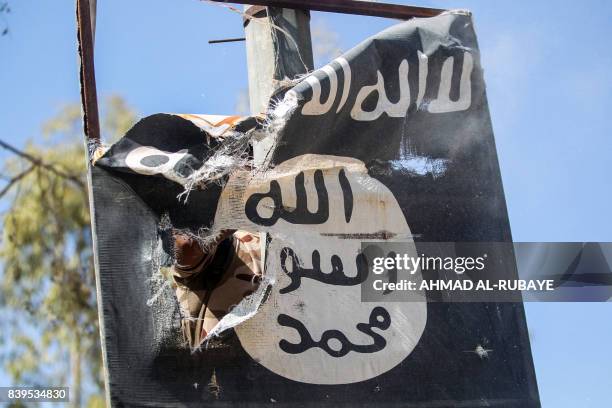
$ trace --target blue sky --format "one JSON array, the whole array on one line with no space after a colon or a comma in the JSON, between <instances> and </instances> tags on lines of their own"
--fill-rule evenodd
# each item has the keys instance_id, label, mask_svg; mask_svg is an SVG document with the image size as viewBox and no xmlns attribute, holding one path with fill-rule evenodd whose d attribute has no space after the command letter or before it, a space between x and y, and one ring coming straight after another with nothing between
<instances>
[{"instance_id":1,"label":"blue sky","mask_svg":"<svg viewBox=\"0 0 612 408\"><path fill-rule=\"evenodd\" d=\"M481 50L494 129L514 239L518 241L612 241L612 219L608 210L612 196L612 125L609 118L612 107L612 53L607 40L612 37L612 3L605 1L455 1L415 1L409 3L444 8L467 8L473 12ZM99 0L98 27L96 39L96 63L99 98L120 93L142 115L158 112L234 113L239 94L247 88L245 52L243 43L208 45L209 39L243 36L241 17L221 7L193 0ZM39 126L65 103L79 101L73 1L12 0L12 14L0 18L0 28L8 23L9 35L0 38L0 136L22 147L28 138L40 140ZM545 407L600 407L610 405L612 378L612 308L611 304L530 304L526 308L541 396ZM313 13L313 27L322 32L337 32L338 46L345 51L367 36L395 22L384 19Z\"/></svg>"}]
</instances>

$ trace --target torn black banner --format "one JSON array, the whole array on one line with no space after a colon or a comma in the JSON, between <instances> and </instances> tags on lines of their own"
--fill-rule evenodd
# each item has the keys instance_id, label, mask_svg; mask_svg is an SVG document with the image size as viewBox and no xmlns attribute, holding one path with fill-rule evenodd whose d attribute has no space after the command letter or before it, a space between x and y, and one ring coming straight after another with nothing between
<instances>
[{"instance_id":1,"label":"torn black banner","mask_svg":"<svg viewBox=\"0 0 612 408\"><path fill-rule=\"evenodd\" d=\"M399 241L407 253L418 253L419 242L512 242L485 93L480 57L470 14L450 11L437 17L403 22L369 39L274 97L264 125L248 120L211 121L196 115L158 115L145 119L97 160L92 170L97 259L105 357L111 400L116 406L216 405L359 406L540 406L522 303L482 303L360 302L361 241ZM159 273L165 252L159 224L196 232L232 229L269 233L263 286L222 319L210 342L193 352L176 341L180 312L169 283ZM247 140L265 140L273 147L256 171L249 168ZM512 249L493 255L506 277L517 277Z\"/></svg>"}]
</instances>

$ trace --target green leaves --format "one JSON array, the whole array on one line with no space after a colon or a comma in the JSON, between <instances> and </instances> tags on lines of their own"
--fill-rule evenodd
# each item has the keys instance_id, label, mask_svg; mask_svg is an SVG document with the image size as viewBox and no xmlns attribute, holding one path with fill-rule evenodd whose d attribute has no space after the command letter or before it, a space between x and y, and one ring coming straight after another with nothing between
<instances>
[{"instance_id":1,"label":"green leaves","mask_svg":"<svg viewBox=\"0 0 612 408\"><path fill-rule=\"evenodd\" d=\"M4 338L7 352L0 356L5 368L17 382L25 376L40 378L49 375L48 370L41 367L43 359L48 359L47 366L58 367L66 375L71 369L72 385L81 383L79 366L81 361L90 369L90 380L101 387L101 361L89 212L86 184L86 162L82 131L80 109L78 105L68 105L43 125L44 143L29 143L22 152L18 152L3 163L2 173L8 182L0 190L6 190L0 207L9 209L2 214L0 257L2 268L0 284L0 305L9 310L28 330L15 326L10 330L2 330L2 337L12 332L11 339ZM137 119L134 113L120 97L111 97L103 111L107 113L102 123L108 126L107 134L117 137L128 129ZM69 355L73 366L69 369L65 355ZM93 399L92 404L98 404L98 400Z\"/></svg>"}]
</instances>

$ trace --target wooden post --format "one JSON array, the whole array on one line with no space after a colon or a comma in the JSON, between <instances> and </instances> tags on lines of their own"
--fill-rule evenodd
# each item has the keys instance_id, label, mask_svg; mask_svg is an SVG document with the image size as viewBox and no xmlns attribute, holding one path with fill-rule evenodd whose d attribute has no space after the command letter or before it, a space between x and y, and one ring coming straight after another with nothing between
<instances>
[{"instance_id":1,"label":"wooden post","mask_svg":"<svg viewBox=\"0 0 612 408\"><path fill-rule=\"evenodd\" d=\"M252 18L245 19L245 30L249 88L250 107L252 114L258 114L266 111L269 99L282 80L292 79L313 69L313 58L310 31L310 15L309 11L257 6L245 6L245 13ZM261 165L274 141L268 138L254 142L255 165Z\"/></svg>"}]
</instances>

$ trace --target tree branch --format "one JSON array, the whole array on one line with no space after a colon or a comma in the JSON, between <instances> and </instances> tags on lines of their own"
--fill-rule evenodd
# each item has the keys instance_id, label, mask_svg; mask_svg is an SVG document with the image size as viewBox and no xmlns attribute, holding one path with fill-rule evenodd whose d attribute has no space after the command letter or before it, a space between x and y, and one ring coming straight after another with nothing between
<instances>
[{"instance_id":1,"label":"tree branch","mask_svg":"<svg viewBox=\"0 0 612 408\"><path fill-rule=\"evenodd\" d=\"M40 167L72 182L85 192L86 190L86 186L84 182L77 176L67 173L53 165L45 162L41 159L31 155L14 147L1 139L0 140L0 147L1 147L19 156L28 161L34 165Z\"/></svg>"},{"instance_id":2,"label":"tree branch","mask_svg":"<svg viewBox=\"0 0 612 408\"><path fill-rule=\"evenodd\" d=\"M14 185L33 170L37 166L31 165L28 169L9 179L8 183L0 192L0 198L2 198L11 188Z\"/></svg>"}]
</instances>

